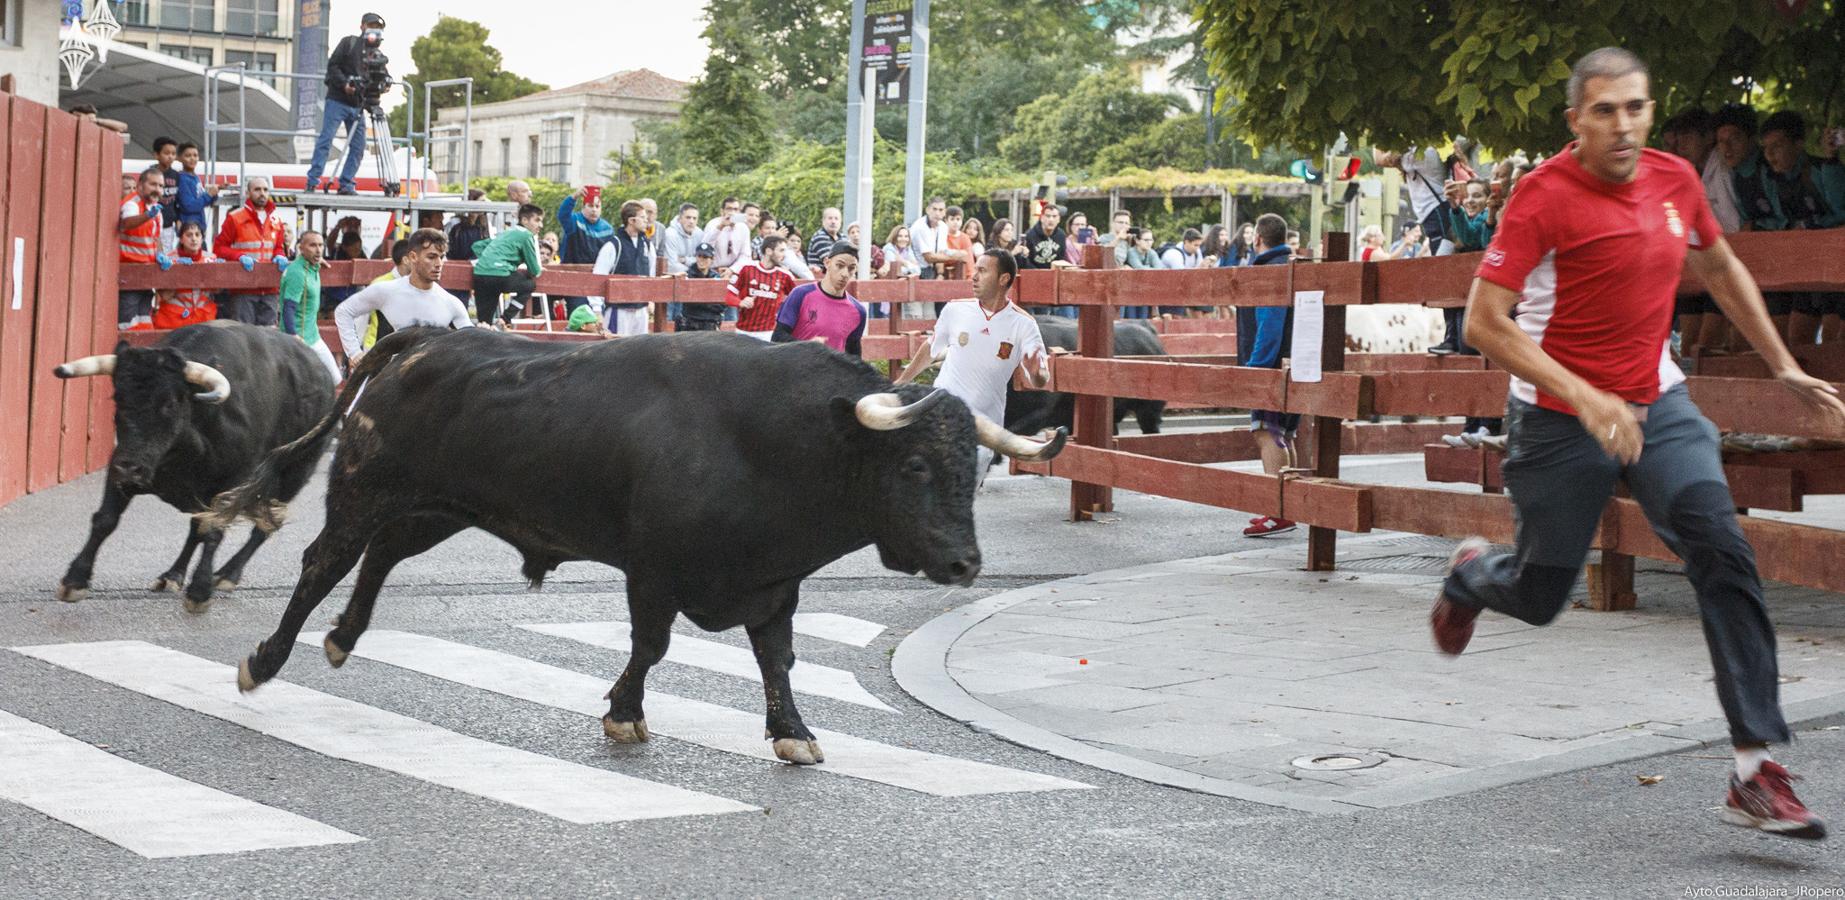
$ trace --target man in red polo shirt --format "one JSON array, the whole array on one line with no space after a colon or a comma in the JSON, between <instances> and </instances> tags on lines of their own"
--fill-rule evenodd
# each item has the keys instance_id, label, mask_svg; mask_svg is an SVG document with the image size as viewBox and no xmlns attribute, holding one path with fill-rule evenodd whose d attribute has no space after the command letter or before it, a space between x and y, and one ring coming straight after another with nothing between
<instances>
[{"instance_id":1,"label":"man in red polo shirt","mask_svg":"<svg viewBox=\"0 0 1845 900\"><path fill-rule=\"evenodd\" d=\"M1717 431L1693 405L1667 347L1680 270L1688 260L1724 313L1819 421L1845 432L1845 410L1831 385L1803 374L1773 329L1756 283L1724 242L1695 170L1676 157L1644 148L1654 110L1645 63L1625 50L1604 47L1581 58L1570 77L1568 122L1578 140L1522 179L1477 273L1469 301L1465 339L1514 377L1508 408L1509 454L1503 470L1518 518L1515 553L1496 554L1478 537L1461 543L1431 617L1435 643L1448 655L1463 652L1484 608L1536 625L1549 624L1566 605L1616 481L1623 480L1662 540L1682 558L1696 594L1737 761L1723 815L1727 822L1790 837L1822 839L1826 828L1794 795L1787 770L1769 759L1766 744L1790 739L1779 704L1774 632L1764 607L1752 550L1740 531L1720 462Z\"/></svg>"}]
</instances>

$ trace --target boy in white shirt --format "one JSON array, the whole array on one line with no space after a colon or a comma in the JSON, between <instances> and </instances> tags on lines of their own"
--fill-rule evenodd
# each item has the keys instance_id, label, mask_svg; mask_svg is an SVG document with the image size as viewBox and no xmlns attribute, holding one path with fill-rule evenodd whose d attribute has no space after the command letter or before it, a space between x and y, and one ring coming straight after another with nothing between
<instances>
[{"instance_id":1,"label":"boy in white shirt","mask_svg":"<svg viewBox=\"0 0 1845 900\"><path fill-rule=\"evenodd\" d=\"M407 238L409 271L406 277L371 285L335 306L334 317L349 366L355 366L366 351L362 344L366 323L373 312L379 312L394 330L418 326L447 326L465 328L473 326L467 311L458 299L437 284L446 262L447 237L438 229L419 229Z\"/></svg>"}]
</instances>

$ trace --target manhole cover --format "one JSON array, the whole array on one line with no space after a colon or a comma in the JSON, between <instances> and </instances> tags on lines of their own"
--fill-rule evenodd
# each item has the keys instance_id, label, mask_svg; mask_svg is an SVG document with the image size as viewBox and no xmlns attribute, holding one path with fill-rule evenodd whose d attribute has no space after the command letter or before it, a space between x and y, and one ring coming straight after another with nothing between
<instances>
[{"instance_id":1,"label":"manhole cover","mask_svg":"<svg viewBox=\"0 0 1845 900\"><path fill-rule=\"evenodd\" d=\"M1291 764L1298 769L1314 771L1333 771L1363 769L1380 765L1384 760L1381 756L1365 753L1330 753L1332 754L1304 756L1294 759Z\"/></svg>"}]
</instances>

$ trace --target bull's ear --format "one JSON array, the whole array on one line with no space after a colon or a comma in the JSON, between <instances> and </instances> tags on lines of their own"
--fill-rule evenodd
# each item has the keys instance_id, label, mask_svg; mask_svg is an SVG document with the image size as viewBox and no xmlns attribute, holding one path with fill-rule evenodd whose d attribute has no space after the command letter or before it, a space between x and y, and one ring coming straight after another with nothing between
<instances>
[{"instance_id":1,"label":"bull's ear","mask_svg":"<svg viewBox=\"0 0 1845 900\"><path fill-rule=\"evenodd\" d=\"M125 340L119 340L113 352L119 356L131 348L131 345Z\"/></svg>"}]
</instances>

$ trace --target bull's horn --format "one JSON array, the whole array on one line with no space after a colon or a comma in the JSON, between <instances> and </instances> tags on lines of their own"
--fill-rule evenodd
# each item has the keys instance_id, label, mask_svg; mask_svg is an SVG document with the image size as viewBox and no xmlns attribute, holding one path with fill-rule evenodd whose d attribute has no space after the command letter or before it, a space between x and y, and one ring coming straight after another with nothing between
<instances>
[{"instance_id":1,"label":"bull's horn","mask_svg":"<svg viewBox=\"0 0 1845 900\"><path fill-rule=\"evenodd\" d=\"M188 383L208 389L204 392L192 395L194 400L206 403L221 403L228 397L231 388L228 379L216 369L198 362L188 361L183 372Z\"/></svg>"},{"instance_id":2,"label":"bull's horn","mask_svg":"<svg viewBox=\"0 0 1845 900\"><path fill-rule=\"evenodd\" d=\"M115 369L116 357L113 353L86 357L64 363L53 370L57 377L65 379L101 375L111 375Z\"/></svg>"},{"instance_id":3,"label":"bull's horn","mask_svg":"<svg viewBox=\"0 0 1845 900\"><path fill-rule=\"evenodd\" d=\"M895 430L909 425L946 396L946 392L938 389L913 403L905 404L898 394L887 392L867 395L857 402L855 409L857 420L867 428L880 431Z\"/></svg>"},{"instance_id":4,"label":"bull's horn","mask_svg":"<svg viewBox=\"0 0 1845 900\"><path fill-rule=\"evenodd\" d=\"M1068 438L1068 430L1059 427L1048 441L1038 441L1015 434L982 415L975 413L978 440L981 445L1008 457L1027 462L1042 462L1050 460L1060 453Z\"/></svg>"}]
</instances>

